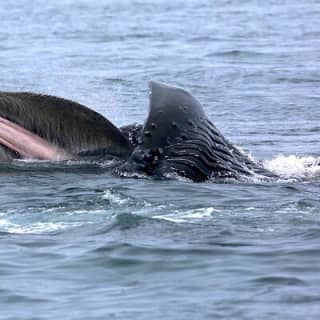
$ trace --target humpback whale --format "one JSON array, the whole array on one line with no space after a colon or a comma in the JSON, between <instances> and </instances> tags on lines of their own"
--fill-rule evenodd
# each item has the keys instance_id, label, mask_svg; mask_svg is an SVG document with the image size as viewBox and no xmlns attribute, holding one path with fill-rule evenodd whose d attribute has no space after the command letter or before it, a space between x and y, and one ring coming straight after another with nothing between
<instances>
[{"instance_id":1,"label":"humpback whale","mask_svg":"<svg viewBox=\"0 0 320 320\"><path fill-rule=\"evenodd\" d=\"M128 156L131 152L131 145L125 136L109 121L99 114L82 105L72 101L52 96L21 92L0 92L0 160L4 159L21 158L31 158L49 160L62 160L81 156L90 155L104 156L108 155L122 157Z\"/></svg>"},{"instance_id":2,"label":"humpback whale","mask_svg":"<svg viewBox=\"0 0 320 320\"><path fill-rule=\"evenodd\" d=\"M130 176L141 175L159 178L169 178L180 176L196 182L201 182L210 179L240 179L256 175L267 178L273 178L273 174L262 167L259 163L254 161L238 148L227 140L207 117L203 108L199 101L188 92L183 89L152 81L150 85L150 106L148 116L144 124L133 124L118 128L103 116L83 105L69 100L52 96L23 92L0 92L0 161L8 161L21 158L41 159L52 161L59 161L82 158L93 156L101 158L108 157L115 157L123 160L119 166L115 169L115 173L121 176Z\"/></svg>"}]
</instances>

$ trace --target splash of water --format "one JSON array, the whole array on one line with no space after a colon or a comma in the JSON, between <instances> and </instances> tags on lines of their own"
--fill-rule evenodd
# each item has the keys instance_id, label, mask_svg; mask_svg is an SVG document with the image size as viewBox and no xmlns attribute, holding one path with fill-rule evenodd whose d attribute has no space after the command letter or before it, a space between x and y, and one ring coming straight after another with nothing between
<instances>
[{"instance_id":1,"label":"splash of water","mask_svg":"<svg viewBox=\"0 0 320 320\"><path fill-rule=\"evenodd\" d=\"M279 176L284 179L297 179L301 180L311 179L315 178L320 177L320 157L307 156L291 155L287 156L281 154L270 160L263 161L264 167Z\"/></svg>"}]
</instances>

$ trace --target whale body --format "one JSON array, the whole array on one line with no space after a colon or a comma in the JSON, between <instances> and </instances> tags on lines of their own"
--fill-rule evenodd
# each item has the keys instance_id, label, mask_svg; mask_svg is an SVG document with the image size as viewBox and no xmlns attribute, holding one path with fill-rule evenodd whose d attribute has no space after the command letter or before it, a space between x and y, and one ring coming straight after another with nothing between
<instances>
[{"instance_id":1,"label":"whale body","mask_svg":"<svg viewBox=\"0 0 320 320\"><path fill-rule=\"evenodd\" d=\"M0 92L0 161L10 161L18 158L27 158L54 161L83 158L93 156L101 158L114 157L124 160L122 164L114 170L121 176L130 176L141 175L159 178L169 178L181 176L196 182L200 182L210 179L240 179L258 174L263 177L272 178L273 174L254 161L227 140L207 117L203 108L198 100L185 90L157 82L151 81L150 86L150 105L148 117L143 125L134 124L118 128L103 116L85 106L69 100L52 96L21 92Z\"/></svg>"}]
</instances>

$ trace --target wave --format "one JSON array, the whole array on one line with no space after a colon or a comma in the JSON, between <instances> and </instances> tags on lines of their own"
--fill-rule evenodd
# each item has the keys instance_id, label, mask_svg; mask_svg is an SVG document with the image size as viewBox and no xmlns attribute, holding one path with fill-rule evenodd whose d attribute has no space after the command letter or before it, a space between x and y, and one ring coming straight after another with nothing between
<instances>
[{"instance_id":1,"label":"wave","mask_svg":"<svg viewBox=\"0 0 320 320\"><path fill-rule=\"evenodd\" d=\"M214 213L220 211L212 207L207 207L209 208L201 208L189 210L185 210L182 212L178 210L176 210L172 213L163 215L156 215L151 218L162 220L165 220L170 222L179 223L192 223L200 221L198 220L202 221L209 218L210 219Z\"/></svg>"},{"instance_id":2,"label":"wave","mask_svg":"<svg viewBox=\"0 0 320 320\"><path fill-rule=\"evenodd\" d=\"M259 52L255 51L243 50L225 50L227 51L222 51L210 53L205 56L208 57L220 57L218 56L227 57L234 57L245 58L258 57L267 55L267 53Z\"/></svg>"},{"instance_id":3,"label":"wave","mask_svg":"<svg viewBox=\"0 0 320 320\"><path fill-rule=\"evenodd\" d=\"M158 213L169 205L164 206L149 202L143 199L137 199L112 188L107 189L88 195L86 193L80 194L76 201L73 195L73 189L65 189L66 200L49 205L33 205L23 209L12 209L0 211L0 232L15 234L38 234L59 233L67 230L81 228L85 226L86 231L91 224L90 230L100 226L109 230L110 227L115 226L121 228L127 228L131 225L134 226L142 220L147 219L149 214L154 212ZM70 203L70 196L75 200Z\"/></svg>"},{"instance_id":4,"label":"wave","mask_svg":"<svg viewBox=\"0 0 320 320\"><path fill-rule=\"evenodd\" d=\"M68 222L37 222L29 224L19 224L11 222L7 219L0 219L0 228L6 231L6 233L19 234L36 234L49 233L53 232L81 226L82 224L78 222L72 222L74 223Z\"/></svg>"}]
</instances>

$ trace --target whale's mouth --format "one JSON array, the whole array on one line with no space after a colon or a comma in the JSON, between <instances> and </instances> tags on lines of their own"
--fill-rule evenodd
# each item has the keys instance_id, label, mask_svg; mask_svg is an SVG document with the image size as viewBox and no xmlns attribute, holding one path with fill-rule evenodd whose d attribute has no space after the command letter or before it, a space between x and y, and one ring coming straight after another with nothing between
<instances>
[{"instance_id":1,"label":"whale's mouth","mask_svg":"<svg viewBox=\"0 0 320 320\"><path fill-rule=\"evenodd\" d=\"M0 116L0 144L15 153L22 158L36 159L54 161L58 161L70 159L70 155L66 151L51 144L39 136L24 128L15 123L8 120Z\"/></svg>"}]
</instances>

